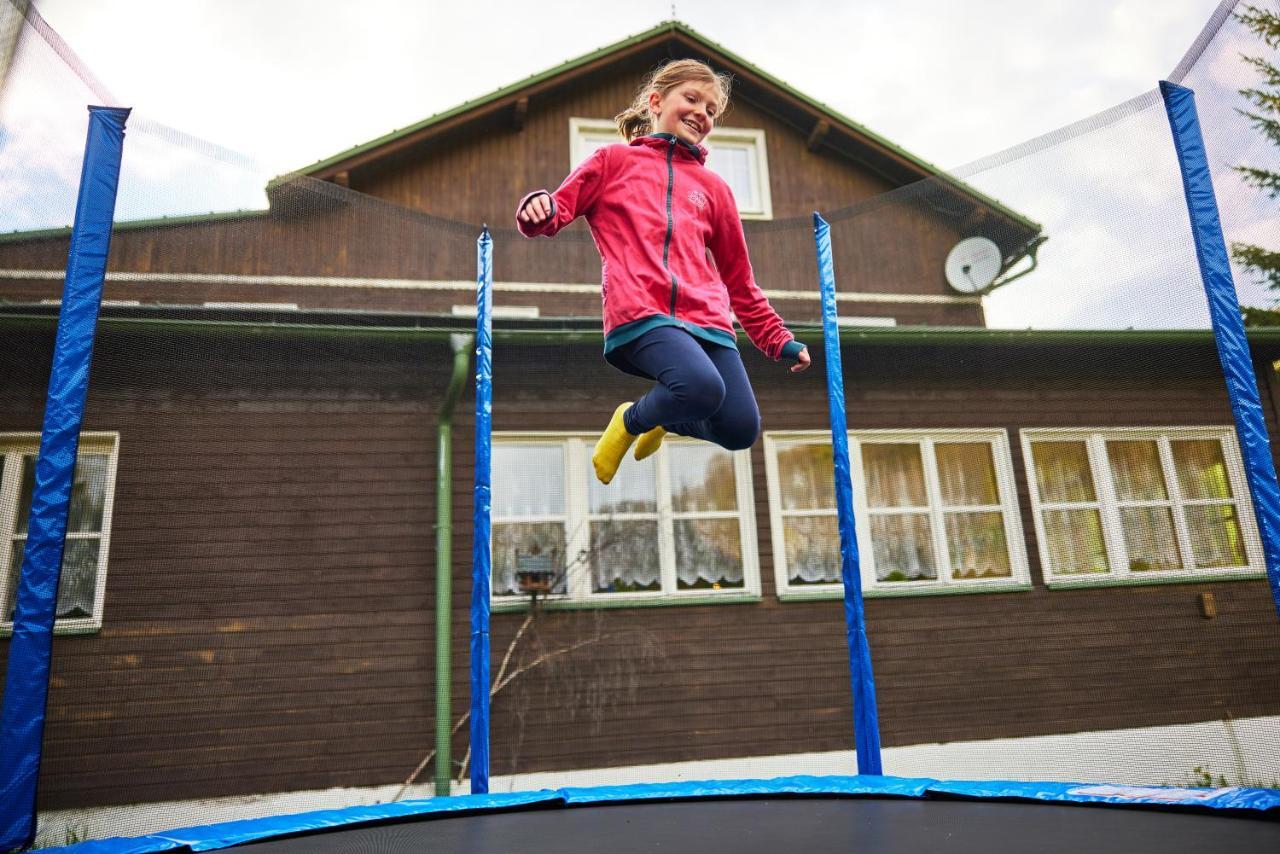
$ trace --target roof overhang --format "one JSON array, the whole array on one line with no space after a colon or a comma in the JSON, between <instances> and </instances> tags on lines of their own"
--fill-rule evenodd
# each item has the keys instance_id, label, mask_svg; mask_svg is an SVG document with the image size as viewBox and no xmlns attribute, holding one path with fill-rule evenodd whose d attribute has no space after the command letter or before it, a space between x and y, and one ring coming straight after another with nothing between
<instances>
[{"instance_id":1,"label":"roof overhang","mask_svg":"<svg viewBox=\"0 0 1280 854\"><path fill-rule=\"evenodd\" d=\"M298 310L157 306L103 306L98 323L102 330L161 334L303 337L348 337L372 339L448 340L451 336L476 332L474 318L444 315L338 310ZM845 346L934 347L1124 347L1214 346L1214 333L1209 329L1033 330L919 326L869 327L840 327L840 340ZM530 345L579 344L602 345L603 339L599 318L511 318L493 323L493 340L506 343ZM52 331L56 326L59 308L56 304L0 304L0 327ZM1280 327L1248 328L1248 341L1255 346L1280 347ZM799 339L811 342L823 340L822 326L814 324L793 324L790 328Z\"/></svg>"}]
</instances>

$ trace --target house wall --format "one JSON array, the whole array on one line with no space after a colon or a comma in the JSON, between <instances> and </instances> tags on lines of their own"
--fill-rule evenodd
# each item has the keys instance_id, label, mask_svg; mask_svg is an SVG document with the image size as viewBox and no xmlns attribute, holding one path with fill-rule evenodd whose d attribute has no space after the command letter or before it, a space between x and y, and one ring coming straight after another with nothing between
<instances>
[{"instance_id":1,"label":"house wall","mask_svg":"<svg viewBox=\"0 0 1280 854\"><path fill-rule=\"evenodd\" d=\"M432 739L435 414L448 379L447 345L347 348L342 342L101 334L97 345L84 429L121 433L103 627L95 634L55 637L40 792L41 808L136 802L382 782L405 778ZM17 378L47 377L51 337L6 332L0 359L0 431L39 431L43 400L15 389ZM0 670L4 669L10 642L0 638Z\"/></svg>"},{"instance_id":2,"label":"house wall","mask_svg":"<svg viewBox=\"0 0 1280 854\"><path fill-rule=\"evenodd\" d=\"M40 803L55 808L400 782L433 746L435 413L450 367L444 346L253 336L157 338L113 333L100 338L86 428L122 433L104 625L97 634L56 637ZM870 599L866 604L885 746L1175 724L1280 713L1280 637L1264 580L1049 591L1042 583L1021 451L1013 440L1012 453L1034 589L1015 593ZM746 604L542 612L524 634L515 662L552 654L493 699L492 772L498 774L848 749L851 732L845 626L840 602L780 602L775 595L763 449L751 451L763 598ZM844 353L850 429L957 427L1020 429L1029 427L1229 424L1230 416L1211 348L1077 348L855 347ZM494 430L595 430L613 405L645 388L602 364L594 347L506 347L495 358ZM454 432L453 673L455 719L467 710L474 405L467 394L458 405ZM748 351L746 359L769 430L821 429L827 420L821 361L798 377ZM40 397L10 381L1 389L0 430L38 430ZM526 615L500 612L491 621L494 672ZM30 335L0 356L49 352L49 336ZM29 359L5 365L5 376L35 378L48 368ZM1206 621L1197 609L1200 592L1213 592L1219 616ZM1269 428L1276 429L1273 402L1264 388ZM465 754L465 725L454 746L456 761Z\"/></svg>"}]
</instances>

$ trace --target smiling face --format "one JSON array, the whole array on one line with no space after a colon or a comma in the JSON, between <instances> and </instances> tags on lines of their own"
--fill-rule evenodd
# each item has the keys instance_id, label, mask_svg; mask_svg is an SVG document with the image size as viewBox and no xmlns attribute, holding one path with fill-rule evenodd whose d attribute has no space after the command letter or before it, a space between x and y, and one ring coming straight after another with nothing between
<instances>
[{"instance_id":1,"label":"smiling face","mask_svg":"<svg viewBox=\"0 0 1280 854\"><path fill-rule=\"evenodd\" d=\"M689 144L699 144L711 131L720 108L721 92L715 84L708 82L684 82L667 91L665 95L658 92L650 92L649 105L653 118L654 132L672 134Z\"/></svg>"}]
</instances>

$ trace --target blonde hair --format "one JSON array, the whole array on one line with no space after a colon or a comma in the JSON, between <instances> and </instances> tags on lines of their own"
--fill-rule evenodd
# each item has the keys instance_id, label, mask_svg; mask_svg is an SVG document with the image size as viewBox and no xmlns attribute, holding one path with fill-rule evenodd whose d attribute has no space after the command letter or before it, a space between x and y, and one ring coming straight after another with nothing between
<instances>
[{"instance_id":1,"label":"blonde hair","mask_svg":"<svg viewBox=\"0 0 1280 854\"><path fill-rule=\"evenodd\" d=\"M718 113L723 114L728 107L732 77L727 74L718 74L703 62L691 59L672 60L650 73L643 81L630 106L617 115L614 119L622 136L629 141L635 138L653 132L653 118L649 108L650 93L657 92L663 96L679 85L690 82L710 84L719 91Z\"/></svg>"}]
</instances>

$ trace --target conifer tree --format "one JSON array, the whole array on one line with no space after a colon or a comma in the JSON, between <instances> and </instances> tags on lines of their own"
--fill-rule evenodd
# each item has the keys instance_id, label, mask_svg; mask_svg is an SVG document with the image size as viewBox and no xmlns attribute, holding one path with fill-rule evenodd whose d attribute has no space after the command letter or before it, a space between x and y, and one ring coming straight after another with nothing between
<instances>
[{"instance_id":1,"label":"conifer tree","mask_svg":"<svg viewBox=\"0 0 1280 854\"><path fill-rule=\"evenodd\" d=\"M1262 79L1255 87L1237 90L1248 102L1249 108L1236 110L1276 148L1280 150L1280 66L1276 57L1280 50L1280 14L1252 5L1246 5L1234 14L1235 19L1249 29L1270 51L1258 56L1242 55L1242 60L1255 69ZM1248 272L1258 277L1259 283L1280 293L1280 247L1267 247L1234 241L1231 246L1231 257ZM1244 164L1233 167L1244 183L1255 188L1272 199L1280 198L1280 170ZM1280 325L1280 309L1244 308L1246 325Z\"/></svg>"}]
</instances>

